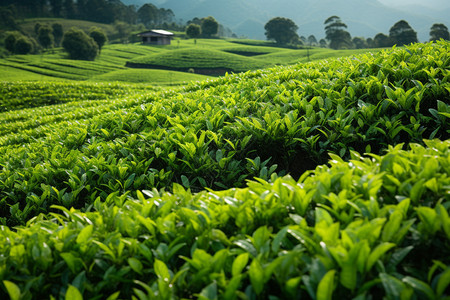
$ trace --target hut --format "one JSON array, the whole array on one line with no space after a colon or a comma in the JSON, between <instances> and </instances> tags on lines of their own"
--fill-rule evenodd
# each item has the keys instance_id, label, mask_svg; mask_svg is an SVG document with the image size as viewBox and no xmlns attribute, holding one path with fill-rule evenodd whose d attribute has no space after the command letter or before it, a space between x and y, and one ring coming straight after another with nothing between
<instances>
[{"instance_id":1,"label":"hut","mask_svg":"<svg viewBox=\"0 0 450 300\"><path fill-rule=\"evenodd\" d=\"M158 45L169 45L171 44L171 40L173 36L173 33L168 31L162 30L151 30L149 31L143 32L138 34L138 36L142 38L141 39L143 44Z\"/></svg>"}]
</instances>

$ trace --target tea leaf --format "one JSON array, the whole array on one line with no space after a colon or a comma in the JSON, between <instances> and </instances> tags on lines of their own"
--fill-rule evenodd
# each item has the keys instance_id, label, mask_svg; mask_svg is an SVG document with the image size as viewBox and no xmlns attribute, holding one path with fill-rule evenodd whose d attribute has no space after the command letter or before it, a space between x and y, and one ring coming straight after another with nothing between
<instances>
[{"instance_id":1,"label":"tea leaf","mask_svg":"<svg viewBox=\"0 0 450 300\"><path fill-rule=\"evenodd\" d=\"M232 276L234 277L240 275L243 269L244 269L248 262L249 257L249 253L247 252L245 253L243 253L236 257L232 265Z\"/></svg>"},{"instance_id":2,"label":"tea leaf","mask_svg":"<svg viewBox=\"0 0 450 300\"><path fill-rule=\"evenodd\" d=\"M69 284L69 286L66 292L65 296L65 300L83 300L83 297L79 290L74 286Z\"/></svg>"},{"instance_id":3,"label":"tea leaf","mask_svg":"<svg viewBox=\"0 0 450 300\"><path fill-rule=\"evenodd\" d=\"M258 259L253 259L252 263L250 264L249 273L250 280L253 289L257 295L261 294L264 289L264 271Z\"/></svg>"},{"instance_id":4,"label":"tea leaf","mask_svg":"<svg viewBox=\"0 0 450 300\"><path fill-rule=\"evenodd\" d=\"M330 270L324 275L319 284L317 288L317 300L331 300L332 298L333 292L335 287L334 286L335 276L336 270Z\"/></svg>"},{"instance_id":5,"label":"tea leaf","mask_svg":"<svg viewBox=\"0 0 450 300\"><path fill-rule=\"evenodd\" d=\"M12 300L18 300L21 298L21 294L20 289L16 284L12 282L7 280L3 280L3 284L4 284L11 299Z\"/></svg>"}]
</instances>

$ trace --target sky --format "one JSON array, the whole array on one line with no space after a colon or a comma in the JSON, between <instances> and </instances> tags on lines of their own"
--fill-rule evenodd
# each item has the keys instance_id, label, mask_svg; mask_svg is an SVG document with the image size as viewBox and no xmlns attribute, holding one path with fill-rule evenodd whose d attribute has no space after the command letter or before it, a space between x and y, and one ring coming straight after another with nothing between
<instances>
[{"instance_id":1,"label":"sky","mask_svg":"<svg viewBox=\"0 0 450 300\"><path fill-rule=\"evenodd\" d=\"M438 8L444 6L449 7L450 5L450 1L448 0L377 0L387 6L400 6L408 4L415 4L434 8Z\"/></svg>"}]
</instances>

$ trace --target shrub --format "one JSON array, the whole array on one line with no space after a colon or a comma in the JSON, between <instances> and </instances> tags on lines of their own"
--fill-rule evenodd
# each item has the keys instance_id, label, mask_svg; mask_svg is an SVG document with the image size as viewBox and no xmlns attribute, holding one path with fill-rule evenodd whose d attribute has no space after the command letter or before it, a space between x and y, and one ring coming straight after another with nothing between
<instances>
[{"instance_id":1,"label":"shrub","mask_svg":"<svg viewBox=\"0 0 450 300\"><path fill-rule=\"evenodd\" d=\"M14 53L19 54L27 54L32 52L33 50L33 45L31 41L27 38L22 36L15 42L14 47Z\"/></svg>"},{"instance_id":2,"label":"shrub","mask_svg":"<svg viewBox=\"0 0 450 300\"><path fill-rule=\"evenodd\" d=\"M106 35L104 31L101 29L96 27L92 27L90 31L89 35L96 43L100 52L103 46L107 41L108 40Z\"/></svg>"},{"instance_id":3,"label":"shrub","mask_svg":"<svg viewBox=\"0 0 450 300\"><path fill-rule=\"evenodd\" d=\"M94 60L98 53L98 46L96 42L83 31L79 29L73 28L64 34L62 45L66 52L68 52L70 59L87 60Z\"/></svg>"}]
</instances>

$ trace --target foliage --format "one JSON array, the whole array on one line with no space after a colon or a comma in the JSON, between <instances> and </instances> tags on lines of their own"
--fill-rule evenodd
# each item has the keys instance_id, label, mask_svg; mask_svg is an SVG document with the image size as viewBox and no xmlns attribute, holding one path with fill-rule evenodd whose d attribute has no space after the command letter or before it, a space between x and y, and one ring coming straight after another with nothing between
<instances>
[{"instance_id":1,"label":"foliage","mask_svg":"<svg viewBox=\"0 0 450 300\"><path fill-rule=\"evenodd\" d=\"M40 216L13 230L4 226L0 232L1 270L0 277L5 287L1 296L45 298L49 296L74 299L89 298L153 299L194 298L206 299L265 298L288 299L314 299L384 297L393 299L397 297L433 299L448 297L450 277L450 227L448 191L449 180L448 173L449 141L426 141L427 147L411 144L409 151L401 150L401 145L389 148L385 155L364 157L354 152L349 163L332 154L329 166L320 166L296 180L288 177L249 181L246 188L221 191L210 190L194 194L175 183L172 193L141 189L129 194L112 193L105 201L96 200L86 211L65 208L59 205L52 206L52 213Z\"/></svg>"},{"instance_id":2,"label":"foliage","mask_svg":"<svg viewBox=\"0 0 450 300\"><path fill-rule=\"evenodd\" d=\"M15 44L18 39L22 36L19 31L14 31L10 32L7 32L6 35L4 42L5 47L9 52L14 53L15 49Z\"/></svg>"},{"instance_id":3,"label":"foliage","mask_svg":"<svg viewBox=\"0 0 450 300\"><path fill-rule=\"evenodd\" d=\"M379 48L390 47L392 46L392 40L386 35L382 33L378 33L374 38L374 46Z\"/></svg>"},{"instance_id":4,"label":"foliage","mask_svg":"<svg viewBox=\"0 0 450 300\"><path fill-rule=\"evenodd\" d=\"M31 41L27 38L22 36L15 41L14 48L14 53L21 54L27 54L33 52L33 45Z\"/></svg>"},{"instance_id":5,"label":"foliage","mask_svg":"<svg viewBox=\"0 0 450 300\"><path fill-rule=\"evenodd\" d=\"M75 28L72 28L64 34L62 45L65 50L69 55L70 59L94 60L98 53L98 47L95 41L90 37L83 31Z\"/></svg>"},{"instance_id":6,"label":"foliage","mask_svg":"<svg viewBox=\"0 0 450 300\"><path fill-rule=\"evenodd\" d=\"M96 27L92 27L90 30L89 35L96 43L100 52L102 48L107 41L108 40L106 35L104 31L101 29Z\"/></svg>"},{"instance_id":7,"label":"foliage","mask_svg":"<svg viewBox=\"0 0 450 300\"><path fill-rule=\"evenodd\" d=\"M275 172L281 175L286 172L298 178L303 172L327 161L328 151L347 159L351 157L351 151L381 153L390 145L413 142L421 143L424 138L447 138L449 128L448 117L449 111L445 64L448 59L448 43L440 42L435 44L420 45L348 58L232 75L212 81L199 82L182 89L145 94L140 97L131 95L88 110L79 110L57 113L52 108L35 109L24 115L18 112L5 114L4 119L10 121L0 126L0 151L1 155L0 188L4 194L0 209L4 222L20 224L46 210L54 204L80 208L90 204L98 197L104 201L111 193L119 191L125 194L137 189L166 188L176 182L197 191L207 188L219 189L244 186L245 180L255 177L267 179ZM5 95L14 100L14 91Z\"/></svg>"},{"instance_id":8,"label":"foliage","mask_svg":"<svg viewBox=\"0 0 450 300\"><path fill-rule=\"evenodd\" d=\"M351 41L351 37L349 33L344 29L348 26L340 20L339 16L332 16L324 21L325 27L326 38L330 43L330 48L334 49L347 48L351 48L352 45Z\"/></svg>"},{"instance_id":9,"label":"foliage","mask_svg":"<svg viewBox=\"0 0 450 300\"><path fill-rule=\"evenodd\" d=\"M4 42L5 46L5 49L12 53L17 54L25 54L32 53L36 50L37 46L32 42L36 42L33 39L26 36L17 31L13 31L11 32L7 32L6 35Z\"/></svg>"},{"instance_id":10,"label":"foliage","mask_svg":"<svg viewBox=\"0 0 450 300\"><path fill-rule=\"evenodd\" d=\"M160 24L173 22L175 16L172 10L163 8L158 8L154 5L150 3L146 3L137 10L137 14L140 22L144 24L147 28Z\"/></svg>"},{"instance_id":11,"label":"foliage","mask_svg":"<svg viewBox=\"0 0 450 300\"><path fill-rule=\"evenodd\" d=\"M275 17L270 20L265 24L264 29L266 30L265 34L268 40L275 40L279 44L285 44L289 43L298 38L298 34L297 33L298 27L291 19L279 17Z\"/></svg>"},{"instance_id":12,"label":"foliage","mask_svg":"<svg viewBox=\"0 0 450 300\"><path fill-rule=\"evenodd\" d=\"M193 23L191 24L189 24L186 28L186 35L190 38L198 38L201 34L201 26Z\"/></svg>"},{"instance_id":13,"label":"foliage","mask_svg":"<svg viewBox=\"0 0 450 300\"><path fill-rule=\"evenodd\" d=\"M17 13L15 10L14 6L1 6L0 9L0 27L4 30L15 30L19 29L16 21L17 19Z\"/></svg>"},{"instance_id":14,"label":"foliage","mask_svg":"<svg viewBox=\"0 0 450 300\"><path fill-rule=\"evenodd\" d=\"M40 26L38 30L38 36L37 38L41 46L46 49L51 48L52 48L54 43L53 30L51 27L47 26Z\"/></svg>"},{"instance_id":15,"label":"foliage","mask_svg":"<svg viewBox=\"0 0 450 300\"><path fill-rule=\"evenodd\" d=\"M55 42L56 46L60 46L64 33L62 24L60 23L53 23L52 26L52 32Z\"/></svg>"},{"instance_id":16,"label":"foliage","mask_svg":"<svg viewBox=\"0 0 450 300\"><path fill-rule=\"evenodd\" d=\"M390 29L389 34L389 39L390 37L392 43L401 46L413 43L418 43L417 34L407 22L403 20L401 20L393 25Z\"/></svg>"},{"instance_id":17,"label":"foliage","mask_svg":"<svg viewBox=\"0 0 450 300\"><path fill-rule=\"evenodd\" d=\"M450 34L447 27L444 24L438 23L434 24L433 24L430 30L430 41L436 41L440 39L449 40L450 40Z\"/></svg>"},{"instance_id":18,"label":"foliage","mask_svg":"<svg viewBox=\"0 0 450 300\"><path fill-rule=\"evenodd\" d=\"M210 37L217 34L218 32L219 24L215 19L214 17L210 16L201 19L201 29L202 35L209 38Z\"/></svg>"}]
</instances>

